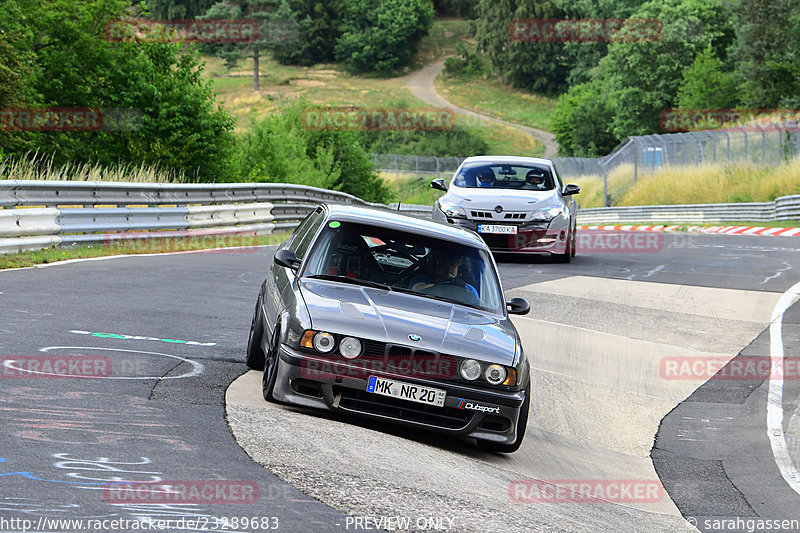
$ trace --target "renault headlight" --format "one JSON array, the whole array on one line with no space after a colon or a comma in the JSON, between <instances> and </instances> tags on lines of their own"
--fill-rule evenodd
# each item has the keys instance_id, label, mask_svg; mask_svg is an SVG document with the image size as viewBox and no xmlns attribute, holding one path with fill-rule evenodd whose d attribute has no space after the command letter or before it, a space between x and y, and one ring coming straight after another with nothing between
<instances>
[{"instance_id":1,"label":"renault headlight","mask_svg":"<svg viewBox=\"0 0 800 533\"><path fill-rule=\"evenodd\" d=\"M466 218L465 212L463 208L451 203L439 201L439 207L446 217L451 218Z\"/></svg>"},{"instance_id":2,"label":"renault headlight","mask_svg":"<svg viewBox=\"0 0 800 533\"><path fill-rule=\"evenodd\" d=\"M552 207L550 208L538 209L532 213L530 220L532 221L545 222L550 222L555 218L563 214L563 210L558 207Z\"/></svg>"}]
</instances>

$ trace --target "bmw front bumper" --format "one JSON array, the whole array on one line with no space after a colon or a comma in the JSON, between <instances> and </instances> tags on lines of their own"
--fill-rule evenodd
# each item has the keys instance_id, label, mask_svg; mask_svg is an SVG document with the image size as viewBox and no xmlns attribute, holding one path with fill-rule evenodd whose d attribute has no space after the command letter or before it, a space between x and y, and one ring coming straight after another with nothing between
<instances>
[{"instance_id":1,"label":"bmw front bumper","mask_svg":"<svg viewBox=\"0 0 800 533\"><path fill-rule=\"evenodd\" d=\"M451 434L504 444L516 442L516 428L525 392L491 391L446 382L397 376L373 371L372 375L445 390L447 394L443 407L426 405L367 392L368 376L363 375L361 367L351 374L346 363L329 364L326 368L334 370L323 375L309 369L317 367L319 362L333 363L329 360L317 358L295 350L282 344L279 352L276 381L273 394L277 400L295 405L329 410Z\"/></svg>"}]
</instances>

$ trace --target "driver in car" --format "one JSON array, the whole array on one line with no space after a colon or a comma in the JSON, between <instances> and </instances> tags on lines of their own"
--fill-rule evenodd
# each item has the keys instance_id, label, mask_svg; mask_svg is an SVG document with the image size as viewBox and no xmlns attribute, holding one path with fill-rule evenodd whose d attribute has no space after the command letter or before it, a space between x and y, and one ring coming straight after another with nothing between
<instances>
[{"instance_id":1,"label":"driver in car","mask_svg":"<svg viewBox=\"0 0 800 533\"><path fill-rule=\"evenodd\" d=\"M493 171L489 168L486 168L479 171L477 176L478 180L478 187L493 187L495 183L495 176Z\"/></svg>"},{"instance_id":2,"label":"driver in car","mask_svg":"<svg viewBox=\"0 0 800 533\"><path fill-rule=\"evenodd\" d=\"M543 190L546 188L545 178L544 171L537 169L531 169L526 175L525 180L527 184L532 186L534 189Z\"/></svg>"},{"instance_id":3,"label":"driver in car","mask_svg":"<svg viewBox=\"0 0 800 533\"><path fill-rule=\"evenodd\" d=\"M432 259L431 264L431 274L427 276L419 276L413 279L410 286L411 290L423 292L429 292L433 293L439 291L429 291L426 289L434 289L438 286L449 285L462 288L477 299L479 296L477 290L471 285L466 283L459 275L459 270L462 264L463 258L459 256L449 255L443 252L433 252L431 255Z\"/></svg>"}]
</instances>

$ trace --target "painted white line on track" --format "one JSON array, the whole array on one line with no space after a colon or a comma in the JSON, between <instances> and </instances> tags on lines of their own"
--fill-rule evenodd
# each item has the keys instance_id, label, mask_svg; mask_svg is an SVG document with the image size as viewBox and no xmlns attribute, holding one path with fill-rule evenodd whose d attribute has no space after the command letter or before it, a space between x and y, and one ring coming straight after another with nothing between
<instances>
[{"instance_id":1,"label":"painted white line on track","mask_svg":"<svg viewBox=\"0 0 800 533\"><path fill-rule=\"evenodd\" d=\"M204 370L204 365L199 362L183 357L157 352L150 352L146 351L95 347L73 346L50 346L38 350L46 353L52 350L64 350L68 349L125 352L152 355L156 355L175 359L189 363L193 367L191 371L178 376L119 376L99 377L95 379L112 380L151 380L180 379L194 377L200 375ZM23 372L59 376L58 374L21 369L11 366L9 367Z\"/></svg>"},{"instance_id":2,"label":"painted white line on track","mask_svg":"<svg viewBox=\"0 0 800 533\"><path fill-rule=\"evenodd\" d=\"M784 411L783 404L783 379L782 374L777 377L770 376L767 409L767 435L770 440L774 458L783 478L796 493L800 494L800 477L791 460L788 449L783 428ZM800 298L800 283L797 283L785 292L777 303L773 311L770 327L770 352L772 368L782 368L784 361L784 352L782 338L782 321L785 311Z\"/></svg>"}]
</instances>

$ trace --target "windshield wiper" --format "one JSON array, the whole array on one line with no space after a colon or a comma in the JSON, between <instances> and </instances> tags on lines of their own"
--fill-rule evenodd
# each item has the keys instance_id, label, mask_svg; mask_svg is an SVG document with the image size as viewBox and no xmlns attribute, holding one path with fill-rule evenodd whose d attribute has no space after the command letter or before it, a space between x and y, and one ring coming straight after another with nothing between
<instances>
[{"instance_id":1,"label":"windshield wiper","mask_svg":"<svg viewBox=\"0 0 800 533\"><path fill-rule=\"evenodd\" d=\"M365 286L381 289L389 291L394 290L390 285L358 278L353 278L345 276L322 274L317 274L315 275L304 276L310 279L318 279L348 283Z\"/></svg>"}]
</instances>

